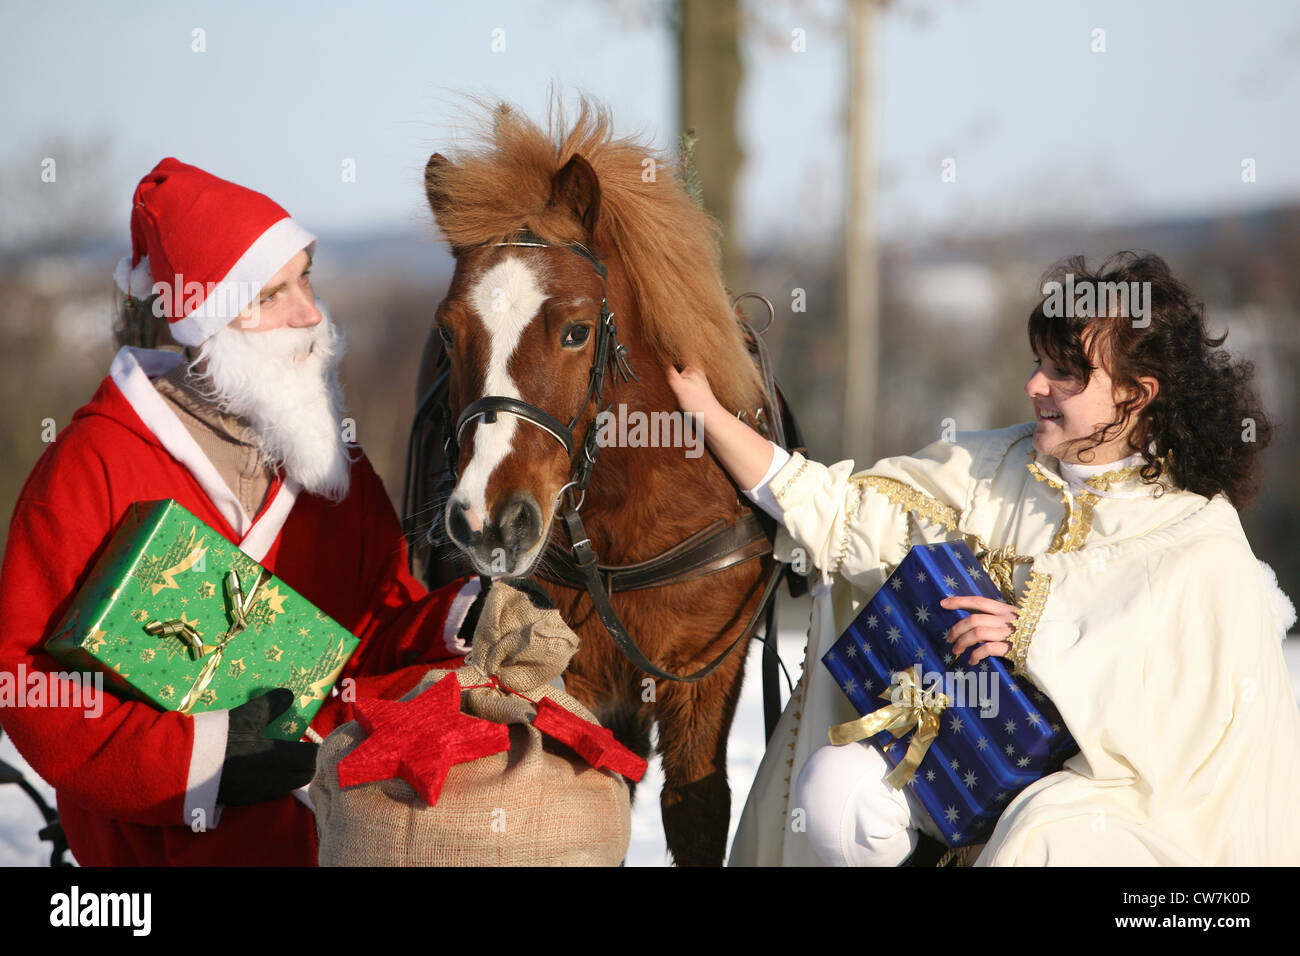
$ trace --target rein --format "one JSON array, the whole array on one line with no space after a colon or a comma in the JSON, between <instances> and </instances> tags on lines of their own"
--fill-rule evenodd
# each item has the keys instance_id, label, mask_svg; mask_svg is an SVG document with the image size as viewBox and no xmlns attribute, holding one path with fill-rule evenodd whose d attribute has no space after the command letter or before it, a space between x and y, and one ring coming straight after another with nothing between
<instances>
[{"instance_id":1,"label":"rein","mask_svg":"<svg viewBox=\"0 0 1300 956\"><path fill-rule=\"evenodd\" d=\"M561 514L572 544L568 550L553 539L546 547L547 570L537 570L537 577L562 586L586 590L601 621L615 643L634 666L659 679L691 683L707 678L753 631L765 609L768 613L768 645L764 657L764 682L773 686L765 707L769 735L780 707L775 692L776 665L773 593L787 567L777 562L767 578L757 607L739 636L709 663L689 675L673 674L650 661L627 631L610 602L609 593L679 583L770 554L772 533L751 506L733 528L721 518L656 556L631 565L601 566L579 514L599 453L598 430L592 422L569 478L555 498L559 504L568 492ZM594 399L600 412L609 364L625 381L638 380L628 361L628 348L617 341L617 326L603 294L596 342L586 397L567 425L539 407L507 396L484 396L467 406L447 433L444 445L447 472L454 486L461 435L470 421L494 422L497 414L511 414L544 430L561 445L572 462L575 450L573 431ZM417 440L425 425L446 400L447 372L443 370L421 400L411 434L403 512L408 534L412 533L410 489L421 476L411 472L413 459L419 459ZM775 386L763 343L743 319L741 323L758 355L768 415L757 409L755 424L784 447L785 441ZM578 243L551 243L526 230L509 239L487 245L566 248L588 260L604 282L608 269L590 250ZM427 541L437 546L431 527Z\"/></svg>"}]
</instances>

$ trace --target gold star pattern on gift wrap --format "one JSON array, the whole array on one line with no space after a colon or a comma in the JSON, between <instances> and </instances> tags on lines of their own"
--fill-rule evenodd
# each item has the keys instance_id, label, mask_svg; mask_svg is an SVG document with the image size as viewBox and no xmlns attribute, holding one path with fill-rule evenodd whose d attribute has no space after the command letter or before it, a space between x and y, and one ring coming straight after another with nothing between
<instances>
[{"instance_id":1,"label":"gold star pattern on gift wrap","mask_svg":"<svg viewBox=\"0 0 1300 956\"><path fill-rule=\"evenodd\" d=\"M297 720L290 719L283 722L280 726L283 732L291 734L295 734L299 732L299 724Z\"/></svg>"},{"instance_id":2,"label":"gold star pattern on gift wrap","mask_svg":"<svg viewBox=\"0 0 1300 956\"><path fill-rule=\"evenodd\" d=\"M346 660L344 640L340 639L337 646L332 653L328 653L309 668L291 668L293 672L286 686L296 694L299 708L305 708L313 702L324 700Z\"/></svg>"},{"instance_id":3,"label":"gold star pattern on gift wrap","mask_svg":"<svg viewBox=\"0 0 1300 956\"><path fill-rule=\"evenodd\" d=\"M266 660L270 662L279 662L281 659L283 654L282 649L275 645L273 645L264 652Z\"/></svg>"},{"instance_id":4,"label":"gold star pattern on gift wrap","mask_svg":"<svg viewBox=\"0 0 1300 956\"><path fill-rule=\"evenodd\" d=\"M164 700L171 700L175 695L175 688L171 685L164 685L159 690L159 697Z\"/></svg>"},{"instance_id":5,"label":"gold star pattern on gift wrap","mask_svg":"<svg viewBox=\"0 0 1300 956\"><path fill-rule=\"evenodd\" d=\"M138 608L132 612L131 617L138 622L145 622L149 619L149 614L147 610L143 608Z\"/></svg>"},{"instance_id":6,"label":"gold star pattern on gift wrap","mask_svg":"<svg viewBox=\"0 0 1300 956\"><path fill-rule=\"evenodd\" d=\"M260 630L263 626L273 626L277 616L286 612L284 604L288 596L279 592L279 585L273 585L262 588L247 615L249 622Z\"/></svg>"},{"instance_id":7,"label":"gold star pattern on gift wrap","mask_svg":"<svg viewBox=\"0 0 1300 956\"><path fill-rule=\"evenodd\" d=\"M310 630L304 626L305 627L299 627L297 631L298 635L304 637L310 637Z\"/></svg>"},{"instance_id":8,"label":"gold star pattern on gift wrap","mask_svg":"<svg viewBox=\"0 0 1300 956\"><path fill-rule=\"evenodd\" d=\"M89 633L85 639L83 646L86 650L94 653L99 651L103 647L106 642L107 632L98 628L94 628Z\"/></svg>"},{"instance_id":9,"label":"gold star pattern on gift wrap","mask_svg":"<svg viewBox=\"0 0 1300 956\"><path fill-rule=\"evenodd\" d=\"M188 535L183 533L175 538L161 554L147 554L142 557L133 575L143 590L148 589L155 596L162 590L180 588L175 579L176 575L188 570L203 557L205 539L198 537L197 526L191 526Z\"/></svg>"},{"instance_id":10,"label":"gold star pattern on gift wrap","mask_svg":"<svg viewBox=\"0 0 1300 956\"><path fill-rule=\"evenodd\" d=\"M215 703L217 699L217 694L215 690L209 688L200 693L197 698L198 703L209 706Z\"/></svg>"},{"instance_id":11,"label":"gold star pattern on gift wrap","mask_svg":"<svg viewBox=\"0 0 1300 956\"><path fill-rule=\"evenodd\" d=\"M243 657L229 661L228 675L233 678L238 678L242 675L246 668Z\"/></svg>"},{"instance_id":12,"label":"gold star pattern on gift wrap","mask_svg":"<svg viewBox=\"0 0 1300 956\"><path fill-rule=\"evenodd\" d=\"M139 657L141 661L147 663L152 661L156 655L156 651L152 648L145 648L140 653Z\"/></svg>"},{"instance_id":13,"label":"gold star pattern on gift wrap","mask_svg":"<svg viewBox=\"0 0 1300 956\"><path fill-rule=\"evenodd\" d=\"M200 597L206 599L213 597L216 592L215 585L209 581L202 581L197 588L197 592Z\"/></svg>"}]
</instances>

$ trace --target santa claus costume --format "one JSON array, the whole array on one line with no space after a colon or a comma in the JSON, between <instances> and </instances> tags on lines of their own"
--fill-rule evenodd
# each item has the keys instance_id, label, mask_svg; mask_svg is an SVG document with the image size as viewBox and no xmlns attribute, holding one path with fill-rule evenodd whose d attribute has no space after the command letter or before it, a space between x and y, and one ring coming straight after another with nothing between
<instances>
[{"instance_id":1,"label":"santa claus costume","mask_svg":"<svg viewBox=\"0 0 1300 956\"><path fill-rule=\"evenodd\" d=\"M346 445L345 476L332 479L346 494L315 493L279 468L269 468L264 499L255 514L236 492L153 381L176 370L184 357L177 351L121 349L92 399L81 407L36 464L15 505L0 580L0 671L55 674L64 670L42 647L133 502L173 498L361 639L340 680L352 679L357 697L401 696L432 666L455 667L464 649L457 632L480 587L478 578L462 579L430 594L409 574L403 534L383 484L358 445ZM104 692L102 714L88 717L85 707L4 707L0 722L30 765L56 789L59 813L71 850L82 865L316 864L314 820L303 791L243 807L217 804L228 726L228 710L183 715ZM116 273L123 291L138 298L157 292L178 343L197 346L218 333L260 335L227 329L267 281L315 240L270 199L169 158L141 181L132 207L133 254ZM337 695L327 698L306 736L315 740L351 717L351 705ZM183 283L196 281L207 294L191 295Z\"/></svg>"}]
</instances>

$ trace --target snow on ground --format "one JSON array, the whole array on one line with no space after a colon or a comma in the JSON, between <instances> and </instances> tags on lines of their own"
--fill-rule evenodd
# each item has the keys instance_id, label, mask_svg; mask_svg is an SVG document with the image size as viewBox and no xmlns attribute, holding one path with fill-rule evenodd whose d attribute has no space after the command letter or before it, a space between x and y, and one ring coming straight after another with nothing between
<instances>
[{"instance_id":1,"label":"snow on ground","mask_svg":"<svg viewBox=\"0 0 1300 956\"><path fill-rule=\"evenodd\" d=\"M746 666L746 679L729 742L729 779L733 793L730 834L734 835L741 810L764 749L760 670L761 644L753 641ZM43 821L33 802L15 785L0 786L0 866L47 865L49 847L35 837ZM668 864L659 811L658 796L663 780L656 757L639 787L632 813L632 838L627 861L628 866L663 866ZM792 679L798 681L802 659L808 603L792 601L786 596L783 601L779 648ZM21 759L8 736L0 737L0 759L21 769L29 780L52 805L54 792ZM1284 654L1296 696L1300 701L1300 636L1292 636L1284 644ZM785 686L782 680L782 700L786 698Z\"/></svg>"}]
</instances>

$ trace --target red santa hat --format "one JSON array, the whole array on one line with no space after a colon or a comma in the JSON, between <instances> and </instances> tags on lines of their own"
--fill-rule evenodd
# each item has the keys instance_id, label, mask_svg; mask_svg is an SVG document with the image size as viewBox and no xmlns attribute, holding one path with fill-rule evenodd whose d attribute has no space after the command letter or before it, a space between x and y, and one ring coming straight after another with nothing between
<instances>
[{"instance_id":1,"label":"red santa hat","mask_svg":"<svg viewBox=\"0 0 1300 956\"><path fill-rule=\"evenodd\" d=\"M174 339L184 345L198 345L239 316L271 278L301 250L314 253L316 238L291 219L285 210L266 196L169 157L163 160L136 186L131 217L132 255L120 261L113 275L122 292L140 299L157 292L160 311L167 316Z\"/></svg>"}]
</instances>

